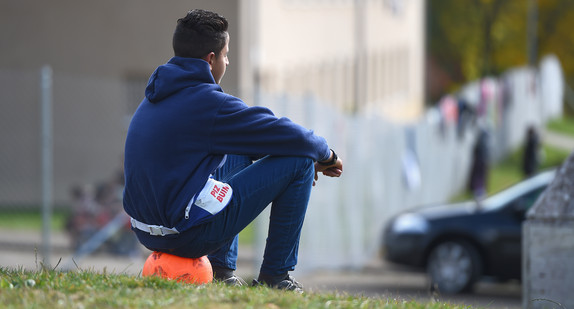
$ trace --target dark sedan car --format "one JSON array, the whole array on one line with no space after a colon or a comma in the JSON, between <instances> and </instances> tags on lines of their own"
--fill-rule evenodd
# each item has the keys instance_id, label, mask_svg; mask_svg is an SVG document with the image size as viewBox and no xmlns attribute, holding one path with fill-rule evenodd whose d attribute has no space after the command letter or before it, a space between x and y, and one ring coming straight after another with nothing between
<instances>
[{"instance_id":1,"label":"dark sedan car","mask_svg":"<svg viewBox=\"0 0 574 309\"><path fill-rule=\"evenodd\" d=\"M521 228L526 212L534 203L554 177L555 171L546 171L519 183L478 203L473 201L464 203L426 207L404 212L392 218L385 228L383 238L383 250L385 259L391 262L426 269L432 287L443 293L457 293L471 290L475 282L484 276L502 279L521 279Z\"/></svg>"}]
</instances>

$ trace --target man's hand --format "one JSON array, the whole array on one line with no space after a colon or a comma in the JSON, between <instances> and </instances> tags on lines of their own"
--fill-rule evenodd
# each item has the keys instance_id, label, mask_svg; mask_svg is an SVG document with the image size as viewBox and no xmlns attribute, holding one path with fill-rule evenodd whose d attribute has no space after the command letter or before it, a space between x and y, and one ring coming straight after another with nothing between
<instances>
[{"instance_id":1,"label":"man's hand","mask_svg":"<svg viewBox=\"0 0 574 309\"><path fill-rule=\"evenodd\" d=\"M334 164L330 165L324 165L320 164L317 162L315 162L315 175L313 183L313 187L314 185L315 187L316 181L318 181L318 173L321 173L326 176L333 177L340 177L343 171L343 163L341 159L337 157L337 161Z\"/></svg>"}]
</instances>

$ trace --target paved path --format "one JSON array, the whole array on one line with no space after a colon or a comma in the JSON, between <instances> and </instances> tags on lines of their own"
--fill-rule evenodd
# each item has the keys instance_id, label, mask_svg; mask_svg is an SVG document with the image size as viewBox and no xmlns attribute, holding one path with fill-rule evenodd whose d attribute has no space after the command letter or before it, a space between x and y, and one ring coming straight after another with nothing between
<instances>
[{"instance_id":1,"label":"paved path","mask_svg":"<svg viewBox=\"0 0 574 309\"><path fill-rule=\"evenodd\" d=\"M546 131L543 136L542 142L560 149L570 152L574 151L574 138L570 136L550 131Z\"/></svg>"}]
</instances>

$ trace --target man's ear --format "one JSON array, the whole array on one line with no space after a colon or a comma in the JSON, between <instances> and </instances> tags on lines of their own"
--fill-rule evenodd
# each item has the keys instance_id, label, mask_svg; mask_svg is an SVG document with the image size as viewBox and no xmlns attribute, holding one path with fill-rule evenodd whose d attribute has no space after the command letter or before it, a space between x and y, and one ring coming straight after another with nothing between
<instances>
[{"instance_id":1,"label":"man's ear","mask_svg":"<svg viewBox=\"0 0 574 309\"><path fill-rule=\"evenodd\" d=\"M216 58L216 56L214 52L210 52L210 53L203 57L202 59L209 63L210 64L210 68L212 68L212 66Z\"/></svg>"}]
</instances>

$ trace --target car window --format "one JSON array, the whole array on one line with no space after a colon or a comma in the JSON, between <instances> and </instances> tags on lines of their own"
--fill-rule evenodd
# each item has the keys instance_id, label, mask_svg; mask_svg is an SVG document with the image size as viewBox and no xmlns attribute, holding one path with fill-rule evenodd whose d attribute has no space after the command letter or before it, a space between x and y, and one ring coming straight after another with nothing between
<instances>
[{"instance_id":1,"label":"car window","mask_svg":"<svg viewBox=\"0 0 574 309\"><path fill-rule=\"evenodd\" d=\"M514 210L519 214L522 216L532 207L537 200L541 193L545 190L546 186L542 187L534 190L530 192L529 192L521 197L517 198L513 206Z\"/></svg>"},{"instance_id":2,"label":"car window","mask_svg":"<svg viewBox=\"0 0 574 309\"><path fill-rule=\"evenodd\" d=\"M530 209L534 204L540 195L546 188L546 186L539 188L527 194L521 199L521 204L522 202L521 208L523 208L526 210Z\"/></svg>"}]
</instances>

